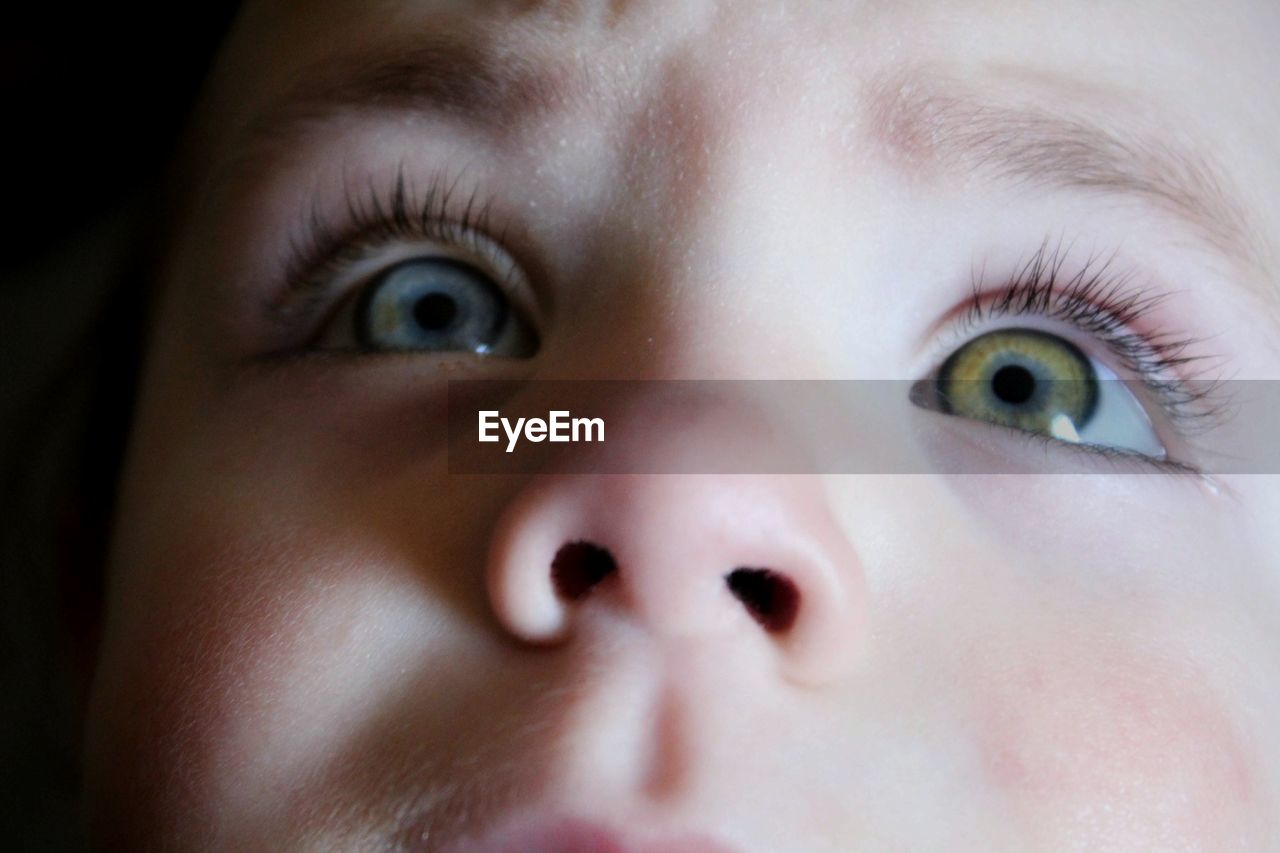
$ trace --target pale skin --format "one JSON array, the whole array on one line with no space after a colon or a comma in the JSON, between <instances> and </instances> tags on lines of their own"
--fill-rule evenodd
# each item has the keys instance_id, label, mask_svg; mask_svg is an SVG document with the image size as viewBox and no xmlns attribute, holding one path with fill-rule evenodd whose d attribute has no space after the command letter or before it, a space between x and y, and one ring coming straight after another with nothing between
<instances>
[{"instance_id":1,"label":"pale skin","mask_svg":"<svg viewBox=\"0 0 1280 853\"><path fill-rule=\"evenodd\" d=\"M448 476L443 435L445 378L923 379L968 337L947 324L970 296L971 271L986 265L992 287L1049 239L1115 256L1135 281L1169 293L1138 331L1190 336L1223 377L1280 380L1280 100L1275 96L1280 13L1272 2L843 2L250 2L224 53L194 136L186 206L164 266L111 552L101 660L92 695L87 745L90 830L102 848L539 850L520 834L565 819L587 821L638 847L694 835L740 851L949 850L1265 850L1280 832L1280 542L1280 478L1254 475L1119 475L1075 447L1049 451L1087 476L1036 475L1037 449L1022 476L874 475L766 477ZM492 205L492 235L522 272L512 297L541 342L533 355L358 352L337 309L372 273L417 251L407 239L371 246L316 312L278 310L290 245L304 243L311 210L340 220L347 191L387 193L399 176L421 193L441 173ZM964 130L1010 106L1021 110L997 150L1045 130L1025 117L1050 113L1113 135L1168 144L1164 163L1211 163L1157 187L1132 162L1089 183L1058 159L1007 164ZM461 98L458 87L370 100L343 76L422 45L480 43L529 75ZM774 566L800 593L793 626L769 632L723 587L723 572L739 564ZM902 407L951 464L1027 452L991 425L914 408ZM601 543L617 557L618 575L575 603L552 595L548 555L575 538ZM615 451L645 460L719 441L723 430L694 424ZM1049 317L1030 322L1107 357L1105 346ZM276 359L313 345L332 353ZM319 95L362 96L335 108Z\"/></svg>"}]
</instances>

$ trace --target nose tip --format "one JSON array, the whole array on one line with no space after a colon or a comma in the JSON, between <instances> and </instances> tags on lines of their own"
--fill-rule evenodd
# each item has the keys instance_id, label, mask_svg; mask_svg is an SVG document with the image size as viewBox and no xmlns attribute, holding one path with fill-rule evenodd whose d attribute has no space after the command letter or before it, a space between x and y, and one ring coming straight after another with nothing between
<instances>
[{"instance_id":1,"label":"nose tip","mask_svg":"<svg viewBox=\"0 0 1280 853\"><path fill-rule=\"evenodd\" d=\"M535 644L588 641L574 630L579 615L590 609L639 624L654 641L730 635L752 640L736 646L746 654L770 654L787 677L802 684L826 681L845 671L857 655L864 624L865 583L857 555L830 512L818 480L810 476L764 475L550 475L540 476L511 503L495 530L486 574L490 601L499 622L518 640Z\"/></svg>"}]
</instances>

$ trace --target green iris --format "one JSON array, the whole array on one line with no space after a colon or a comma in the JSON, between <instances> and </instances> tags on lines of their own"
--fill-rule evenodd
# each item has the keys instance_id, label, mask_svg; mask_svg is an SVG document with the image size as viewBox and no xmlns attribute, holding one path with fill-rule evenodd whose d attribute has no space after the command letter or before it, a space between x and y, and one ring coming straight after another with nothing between
<instances>
[{"instance_id":1,"label":"green iris","mask_svg":"<svg viewBox=\"0 0 1280 853\"><path fill-rule=\"evenodd\" d=\"M1075 345L1055 335L1031 329L1003 329L980 335L952 354L941 367L936 381L938 398L943 412L1051 435L1064 415L1077 431L1089 421L1097 405L1098 380L1088 357Z\"/></svg>"}]
</instances>

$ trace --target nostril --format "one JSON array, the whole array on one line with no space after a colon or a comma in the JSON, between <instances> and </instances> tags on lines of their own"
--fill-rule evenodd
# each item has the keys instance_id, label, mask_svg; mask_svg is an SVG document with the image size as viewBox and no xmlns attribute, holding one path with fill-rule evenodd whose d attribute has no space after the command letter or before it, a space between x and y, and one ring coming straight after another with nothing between
<instances>
[{"instance_id":1,"label":"nostril","mask_svg":"<svg viewBox=\"0 0 1280 853\"><path fill-rule=\"evenodd\" d=\"M552 576L557 594L563 599L570 601L581 599L594 587L617 569L616 562L608 550L586 541L575 541L564 545L557 552L551 564Z\"/></svg>"},{"instance_id":2,"label":"nostril","mask_svg":"<svg viewBox=\"0 0 1280 853\"><path fill-rule=\"evenodd\" d=\"M747 608L755 619L769 631L778 632L789 630L795 622L799 605L799 591L793 582L784 576L768 569L738 568L726 576L729 589Z\"/></svg>"}]
</instances>

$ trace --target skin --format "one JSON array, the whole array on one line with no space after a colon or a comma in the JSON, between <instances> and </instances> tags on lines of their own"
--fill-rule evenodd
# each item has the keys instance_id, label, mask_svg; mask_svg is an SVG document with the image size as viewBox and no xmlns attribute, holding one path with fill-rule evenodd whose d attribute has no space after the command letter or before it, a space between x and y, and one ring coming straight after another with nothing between
<instances>
[{"instance_id":1,"label":"skin","mask_svg":"<svg viewBox=\"0 0 1280 853\"><path fill-rule=\"evenodd\" d=\"M1274 246L1280 230L1280 116L1274 90L1280 18L1271 2L944 2L387 3L249 2L212 80L187 159L185 200L163 268L111 552L102 646L88 720L87 785L93 842L104 849L459 849L512 821L569 818L605 823L630 842L697 832L744 851L927 850L1261 850L1280 836L1280 532L1280 480L1263 475L1137 476L1064 445L1045 452L991 426L901 404L901 415L936 463L934 473L777 476L573 474L554 459L532 476L449 476L445 449L446 378L922 379L965 339L944 322L963 309L975 264L1006 272L1052 237L1116 253L1140 281L1173 294L1141 322L1199 339L1222 377L1280 379ZM543 345L533 360L349 351L280 359L315 338L326 316L274 323L262 309L282 288L282 258L313 205L340 216L345 186L425 185L442 168L495 201L537 293L525 302ZM1151 197L1013 186L940 151L926 124L882 120L888 93L923 67L969 89L1048 108L1072 105L1106 126L1134 122L1211 153L1252 227L1253 256L1209 239ZM230 167L245 128L336 57L451 28L479 20L521 57L566 57L594 86L514 131L492 133L441 116L351 108ZM624 436L609 447L614 471L689 458L736 434L708 403L676 425ZM768 565L800 591L794 627L769 633L722 586L727 569ZM555 600L547 561L561 543L586 538L611 549L620 573L571 606ZM996 460L1012 460L1022 474L944 475ZM588 409L593 397L542 399L530 385L531 407ZM631 401L610 412L676 417L662 402ZM747 448L767 442L742 421Z\"/></svg>"}]
</instances>

